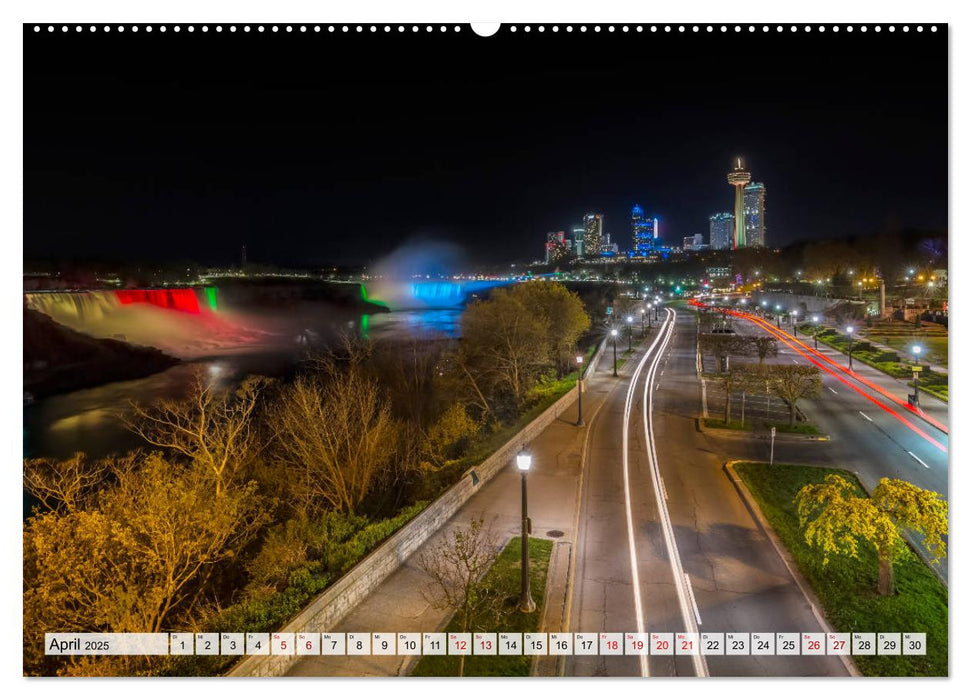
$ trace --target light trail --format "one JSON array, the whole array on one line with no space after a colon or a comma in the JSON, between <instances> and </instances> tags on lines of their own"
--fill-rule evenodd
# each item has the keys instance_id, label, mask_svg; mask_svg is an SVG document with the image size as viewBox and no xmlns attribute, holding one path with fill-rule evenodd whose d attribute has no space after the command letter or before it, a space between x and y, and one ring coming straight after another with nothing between
<instances>
[{"instance_id":1,"label":"light trail","mask_svg":"<svg viewBox=\"0 0 971 700\"><path fill-rule=\"evenodd\" d=\"M665 308L666 316L665 322L668 326L663 343L656 354L648 372L645 383L643 408L643 423L645 438L645 443L660 521L674 581L678 596L680 610L686 632L699 633L700 617L688 576L683 567L674 534L673 527L666 502L666 498L662 498L663 486L656 450L653 421L653 403L655 390L651 389L653 377L656 372L661 357L667 347L673 333L677 314L673 310ZM709 675L706 661L700 652L691 656L696 676L705 677Z\"/></svg>"},{"instance_id":2,"label":"light trail","mask_svg":"<svg viewBox=\"0 0 971 700\"><path fill-rule=\"evenodd\" d=\"M804 345L787 334L779 332L775 326L749 314L729 310L725 313L748 320L768 331L807 360L891 415L915 433L945 453L949 452L948 448L887 404L868 393L852 382L819 362L812 355L817 356L840 369L854 379L867 386L872 388L902 404L901 400L837 364L829 358ZM922 413L918 415L933 425L936 421ZM696 302L689 302L695 306L706 307L707 305ZM946 429L941 430L947 434Z\"/></svg>"},{"instance_id":3,"label":"light trail","mask_svg":"<svg viewBox=\"0 0 971 700\"><path fill-rule=\"evenodd\" d=\"M637 562L629 471L629 427L634 391L645 364L663 337L664 324L662 325L656 337L637 365L631 379L625 400L622 434L622 465L623 469L625 505L635 613L638 633L645 633L643 606ZM639 655L642 678L650 676L647 655ZM664 325L668 323L666 318Z\"/></svg>"}]
</instances>

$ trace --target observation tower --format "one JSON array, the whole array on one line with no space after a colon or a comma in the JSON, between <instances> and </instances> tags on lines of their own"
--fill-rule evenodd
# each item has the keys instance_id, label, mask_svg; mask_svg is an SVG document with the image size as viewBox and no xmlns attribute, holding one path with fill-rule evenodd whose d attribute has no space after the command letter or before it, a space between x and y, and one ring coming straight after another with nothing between
<instances>
[{"instance_id":1,"label":"observation tower","mask_svg":"<svg viewBox=\"0 0 971 700\"><path fill-rule=\"evenodd\" d=\"M743 169L741 162L741 158L738 158L736 166L727 176L728 183L735 188L735 207L734 211L735 219L735 230L732 248L735 249L746 246L745 215L744 208L744 188L751 180L751 174Z\"/></svg>"}]
</instances>

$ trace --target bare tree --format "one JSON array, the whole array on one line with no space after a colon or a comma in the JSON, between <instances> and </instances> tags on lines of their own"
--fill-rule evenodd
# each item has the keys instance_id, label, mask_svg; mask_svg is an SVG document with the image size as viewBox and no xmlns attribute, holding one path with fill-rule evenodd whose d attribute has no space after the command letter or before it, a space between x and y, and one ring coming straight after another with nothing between
<instances>
[{"instance_id":1,"label":"bare tree","mask_svg":"<svg viewBox=\"0 0 971 700\"><path fill-rule=\"evenodd\" d=\"M468 528L457 528L449 532L433 547L420 553L418 559L418 566L432 579L421 592L429 604L439 609L455 610L458 615L462 632L471 632L477 623L487 627L496 621L502 597L500 592L489 589L485 576L495 560L499 547L498 539L491 526L485 526L484 518L471 519ZM464 655L459 657L459 677L464 674Z\"/></svg>"},{"instance_id":2,"label":"bare tree","mask_svg":"<svg viewBox=\"0 0 971 700\"><path fill-rule=\"evenodd\" d=\"M201 369L194 374L190 396L186 400L165 399L149 407L133 404L133 415L122 418L128 427L150 444L184 456L203 466L214 480L216 495L222 494L228 483L241 473L259 449L254 419L264 380L257 378L247 378L235 392L219 391Z\"/></svg>"},{"instance_id":3,"label":"bare tree","mask_svg":"<svg viewBox=\"0 0 971 700\"><path fill-rule=\"evenodd\" d=\"M269 413L268 420L276 435L276 455L281 465L291 474L293 491L311 513L327 505L344 513L353 513L368 494L381 472L391 464L396 448L396 429L387 400L383 397L375 380L362 376L360 372L334 365L325 375L300 376L282 391Z\"/></svg>"},{"instance_id":4,"label":"bare tree","mask_svg":"<svg viewBox=\"0 0 971 700\"><path fill-rule=\"evenodd\" d=\"M25 459L23 476L24 488L40 502L46 509L59 511L74 512L84 507L86 503L97 490L103 486L106 478L111 472L127 470L137 457L137 453L133 452L123 456L94 460L88 459L83 452L77 452L70 458L63 460L45 459Z\"/></svg>"},{"instance_id":5,"label":"bare tree","mask_svg":"<svg viewBox=\"0 0 971 700\"><path fill-rule=\"evenodd\" d=\"M802 365L780 365L770 368L769 374L770 386L774 394L787 403L789 407L790 419L789 425L794 426L798 400L805 398L815 398L819 396L822 386L820 369L816 366Z\"/></svg>"},{"instance_id":6,"label":"bare tree","mask_svg":"<svg viewBox=\"0 0 971 700\"><path fill-rule=\"evenodd\" d=\"M762 365L767 357L776 357L778 354L778 341L774 337L763 335L757 336L749 336L748 341L751 345L752 349L759 359L759 364Z\"/></svg>"},{"instance_id":7,"label":"bare tree","mask_svg":"<svg viewBox=\"0 0 971 700\"><path fill-rule=\"evenodd\" d=\"M729 368L727 372L711 375L711 378L718 382L723 388L726 395L725 400L724 419L726 426L730 423L731 415L732 396L735 391L748 389L752 384L753 378L757 375L757 371L748 365L740 365Z\"/></svg>"}]
</instances>

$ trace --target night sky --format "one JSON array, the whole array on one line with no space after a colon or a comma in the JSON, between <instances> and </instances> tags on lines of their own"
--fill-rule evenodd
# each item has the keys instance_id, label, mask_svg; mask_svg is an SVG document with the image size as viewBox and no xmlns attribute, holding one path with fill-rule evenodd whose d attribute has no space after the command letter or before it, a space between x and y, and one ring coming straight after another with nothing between
<instances>
[{"instance_id":1,"label":"night sky","mask_svg":"<svg viewBox=\"0 0 971 700\"><path fill-rule=\"evenodd\" d=\"M767 240L774 247L805 239L872 233L890 226L942 229L947 227L948 147L947 34L941 31L861 33L673 34L544 31L476 37L467 25L455 33L322 33L188 32L35 33L25 26L24 67L25 258L134 260L192 259L210 265L236 262L244 242L251 261L293 265L372 263L405 241L431 239L457 243L472 264L539 259L547 230L567 230L588 211L604 212L607 229L625 250L630 241L629 208L636 202L661 219L662 238L676 244L687 234L708 233L707 216L732 209L733 194L724 177L738 154L767 191Z\"/></svg>"}]
</instances>

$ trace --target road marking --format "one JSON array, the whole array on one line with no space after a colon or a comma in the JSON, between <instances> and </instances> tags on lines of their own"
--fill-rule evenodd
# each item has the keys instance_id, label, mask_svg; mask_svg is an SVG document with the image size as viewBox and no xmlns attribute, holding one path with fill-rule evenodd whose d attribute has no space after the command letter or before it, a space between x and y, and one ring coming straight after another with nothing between
<instances>
[{"instance_id":1,"label":"road marking","mask_svg":"<svg viewBox=\"0 0 971 700\"><path fill-rule=\"evenodd\" d=\"M834 389L832 387L828 387L826 388L834 394L838 394L838 392Z\"/></svg>"},{"instance_id":2,"label":"road marking","mask_svg":"<svg viewBox=\"0 0 971 700\"><path fill-rule=\"evenodd\" d=\"M660 386L660 382L658 382L655 388L655 390L658 390Z\"/></svg>"},{"instance_id":3,"label":"road marking","mask_svg":"<svg viewBox=\"0 0 971 700\"><path fill-rule=\"evenodd\" d=\"M645 398L643 409L643 424L646 448L658 511L674 583L677 591L680 609L686 632L698 633L697 612L692 610L690 599L692 595L678 550L669 511L663 495L663 481L660 471L655 442L653 424L653 403L654 393L651 389L653 376L656 372L661 356L665 351L674 331L677 312L666 308L667 319L672 321L665 336L664 341L649 369L647 379L644 386ZM706 659L699 654L691 656L696 675L704 678L709 675ZM624 447L626 459L626 441Z\"/></svg>"},{"instance_id":4,"label":"road marking","mask_svg":"<svg viewBox=\"0 0 971 700\"><path fill-rule=\"evenodd\" d=\"M908 454L911 456L923 466L927 469L930 469L930 466L918 457L913 452L909 451L908 450Z\"/></svg>"},{"instance_id":5,"label":"road marking","mask_svg":"<svg viewBox=\"0 0 971 700\"><path fill-rule=\"evenodd\" d=\"M684 576L689 594L690 594L690 599L695 616L698 625L701 626L702 622L699 609L696 600L690 578L686 572L685 572Z\"/></svg>"},{"instance_id":6,"label":"road marking","mask_svg":"<svg viewBox=\"0 0 971 700\"><path fill-rule=\"evenodd\" d=\"M871 422L873 422L872 418L871 418L867 415L861 411L858 411L860 415L868 421Z\"/></svg>"}]
</instances>

